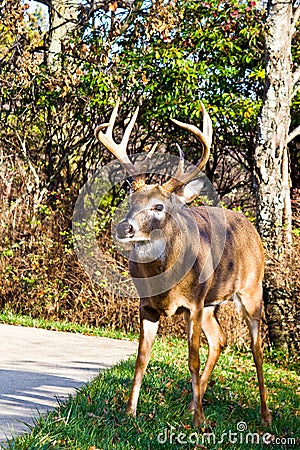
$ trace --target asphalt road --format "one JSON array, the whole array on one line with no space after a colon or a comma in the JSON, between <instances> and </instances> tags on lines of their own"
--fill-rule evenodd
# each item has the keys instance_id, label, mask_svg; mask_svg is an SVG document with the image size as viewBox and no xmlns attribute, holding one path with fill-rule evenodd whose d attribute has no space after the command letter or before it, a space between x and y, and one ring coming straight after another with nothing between
<instances>
[{"instance_id":1,"label":"asphalt road","mask_svg":"<svg viewBox=\"0 0 300 450\"><path fill-rule=\"evenodd\" d=\"M138 345L136 342L126 341L39 329L0 324L0 442L5 442L6 437L28 431L26 424L33 424L33 416L46 412L57 405L57 397L62 400L75 392L77 388L96 377L100 370L106 369L135 353Z\"/></svg>"}]
</instances>

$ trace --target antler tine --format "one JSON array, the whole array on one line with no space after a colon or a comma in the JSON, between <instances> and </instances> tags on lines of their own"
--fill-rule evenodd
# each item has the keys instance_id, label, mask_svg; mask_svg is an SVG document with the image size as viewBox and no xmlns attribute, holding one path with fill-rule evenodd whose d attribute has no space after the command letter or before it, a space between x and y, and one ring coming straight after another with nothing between
<instances>
[{"instance_id":1,"label":"antler tine","mask_svg":"<svg viewBox=\"0 0 300 450\"><path fill-rule=\"evenodd\" d=\"M150 151L148 151L145 159L144 159L139 167L141 171L141 173L140 173L136 176L132 186L134 191L141 189L146 183L146 175L150 158L152 157L158 145L157 141L152 147Z\"/></svg>"},{"instance_id":2,"label":"antler tine","mask_svg":"<svg viewBox=\"0 0 300 450\"><path fill-rule=\"evenodd\" d=\"M138 106L135 111L134 114L131 119L125 130L123 138L120 145L121 145L126 149L128 144L129 138L132 130L137 118L139 110L139 106Z\"/></svg>"},{"instance_id":3,"label":"antler tine","mask_svg":"<svg viewBox=\"0 0 300 450\"><path fill-rule=\"evenodd\" d=\"M203 152L195 167L195 169L190 172L184 173L183 168L184 163L184 159L183 154L179 146L178 147L180 150L180 161L179 166L175 175L162 186L166 191L172 192L183 185L186 184L196 176L205 166L209 158L210 153L210 149L212 141L212 123L210 117L201 101L201 108L203 115L203 132L195 126L187 123L181 122L175 119L171 119L173 122L182 128L187 130L194 134L199 140L202 144L203 148Z\"/></svg>"},{"instance_id":4,"label":"antler tine","mask_svg":"<svg viewBox=\"0 0 300 450\"><path fill-rule=\"evenodd\" d=\"M120 101L120 99L118 98L115 106L112 113L110 118L109 125L107 128L106 135L108 138L112 138L112 134L115 123L115 122L118 112Z\"/></svg>"},{"instance_id":5,"label":"antler tine","mask_svg":"<svg viewBox=\"0 0 300 450\"><path fill-rule=\"evenodd\" d=\"M151 149L147 154L146 159L150 159L153 155L157 148L158 144L158 142L154 143Z\"/></svg>"},{"instance_id":6,"label":"antler tine","mask_svg":"<svg viewBox=\"0 0 300 450\"><path fill-rule=\"evenodd\" d=\"M122 140L120 144L117 144L113 139L112 135L114 126L118 111L120 100L118 99L111 115L109 123L104 123L97 126L94 132L96 138L116 157L131 176L136 176L137 172L134 166L129 159L127 153L127 147L131 131L135 123L138 113L138 108L137 108L126 129ZM101 132L103 128L107 128L106 133Z\"/></svg>"},{"instance_id":7,"label":"antler tine","mask_svg":"<svg viewBox=\"0 0 300 450\"><path fill-rule=\"evenodd\" d=\"M180 158L176 173L173 178L180 180L184 173L184 162L185 158L184 153L181 148L178 144L177 142L176 145L179 152L179 158Z\"/></svg>"},{"instance_id":8,"label":"antler tine","mask_svg":"<svg viewBox=\"0 0 300 450\"><path fill-rule=\"evenodd\" d=\"M94 132L95 137L102 142L99 138L99 134L100 132L103 128L107 128L107 130L105 134L107 138L113 139L112 138L112 133L115 122L117 115L120 101L119 98L118 98L115 106L111 115L109 123L104 123L97 126Z\"/></svg>"}]
</instances>

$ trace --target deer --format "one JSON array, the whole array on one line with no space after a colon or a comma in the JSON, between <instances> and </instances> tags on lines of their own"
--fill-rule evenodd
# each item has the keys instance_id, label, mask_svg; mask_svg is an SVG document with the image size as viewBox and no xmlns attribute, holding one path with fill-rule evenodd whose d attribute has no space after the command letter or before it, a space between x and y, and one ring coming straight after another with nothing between
<instances>
[{"instance_id":1,"label":"deer","mask_svg":"<svg viewBox=\"0 0 300 450\"><path fill-rule=\"evenodd\" d=\"M153 343L158 330L159 318L184 313L188 338L188 365L191 376L193 397L187 411L193 412L193 425L199 428L205 421L202 402L210 377L226 341L226 337L217 319L216 310L222 302L233 299L239 304L251 335L251 347L257 374L261 405L261 418L264 425L271 425L272 419L267 404L267 397L262 366L263 356L260 325L262 316L262 282L264 274L264 253L262 243L256 228L242 213L215 206L188 206L200 193L203 183L198 176L208 163L213 133L210 117L201 101L203 131L194 125L171 119L177 126L190 132L202 145L201 157L191 170L184 170L184 155L179 146L180 159L175 174L162 183L147 184L146 177L130 159L127 153L128 142L138 114L138 106L126 128L121 142L117 144L112 136L120 102L118 98L108 123L99 124L95 129L95 136L119 161L131 178L131 188L128 211L116 228L116 240L130 244L129 271L140 297L139 315L140 319L140 335L133 382L126 409L128 415L136 416L137 405L143 378L148 364ZM201 377L199 352L202 329L208 344L208 354Z\"/></svg>"}]
</instances>

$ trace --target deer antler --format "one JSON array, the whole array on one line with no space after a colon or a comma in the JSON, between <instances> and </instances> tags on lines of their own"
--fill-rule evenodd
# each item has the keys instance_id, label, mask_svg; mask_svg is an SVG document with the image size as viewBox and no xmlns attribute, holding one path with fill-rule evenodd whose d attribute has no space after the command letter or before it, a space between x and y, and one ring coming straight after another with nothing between
<instances>
[{"instance_id":1,"label":"deer antler","mask_svg":"<svg viewBox=\"0 0 300 450\"><path fill-rule=\"evenodd\" d=\"M199 130L196 126L189 124L181 122L175 119L171 119L174 123L183 128L193 133L199 140L202 144L203 148L203 152L195 167L195 169L190 172L184 173L184 155L182 151L179 146L180 161L175 175L162 185L163 189L169 192L173 192L180 187L186 184L196 176L205 166L209 158L211 144L212 142L212 123L210 117L201 101L201 107L203 115L203 132Z\"/></svg>"},{"instance_id":2,"label":"deer antler","mask_svg":"<svg viewBox=\"0 0 300 450\"><path fill-rule=\"evenodd\" d=\"M109 123L104 123L97 126L94 133L96 138L118 159L129 174L134 178L133 185L133 190L137 190L145 185L145 173L139 173L127 155L127 147L130 135L137 118L139 107L136 108L135 112L126 128L122 141L119 145L114 141L112 135L114 126L118 111L120 100L118 99L111 116ZM200 141L203 147L203 152L201 157L197 163L194 170L184 173L184 154L178 145L180 157L180 161L175 175L162 185L163 189L169 192L173 192L178 188L186 184L196 176L205 166L209 157L212 140L212 122L202 102L201 107L203 115L203 132L199 130L196 126L181 122L175 119L170 119L177 125L193 133ZM144 165L146 168L147 162L153 154L156 148L156 143L147 156ZM107 128L105 135L101 130Z\"/></svg>"},{"instance_id":3,"label":"deer antler","mask_svg":"<svg viewBox=\"0 0 300 450\"><path fill-rule=\"evenodd\" d=\"M137 118L139 107L136 108L135 112L126 128L123 138L120 144L117 144L113 139L112 135L114 126L118 111L120 100L118 99L111 116L109 123L104 123L97 126L94 133L96 138L117 158L126 170L131 176L135 178L138 174L134 166L128 157L127 152L127 147L130 135ZM101 130L107 128L105 135Z\"/></svg>"}]
</instances>

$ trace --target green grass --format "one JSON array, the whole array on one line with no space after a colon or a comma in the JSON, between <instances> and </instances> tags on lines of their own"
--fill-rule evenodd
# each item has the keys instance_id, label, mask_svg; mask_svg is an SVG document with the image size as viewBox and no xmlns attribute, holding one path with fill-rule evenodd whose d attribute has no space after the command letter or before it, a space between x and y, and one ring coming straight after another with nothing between
<instances>
[{"instance_id":1,"label":"green grass","mask_svg":"<svg viewBox=\"0 0 300 450\"><path fill-rule=\"evenodd\" d=\"M134 368L134 357L102 373L91 383L78 390L77 395L58 405L56 409L43 417L39 417L29 433L15 438L5 444L6 448L13 449L97 450L123 449L121 450L160 449L257 449L271 447L278 449L300 448L299 391L299 375L290 365L280 366L272 361L267 354L264 370L269 397L269 406L272 411L273 421L272 427L265 428L261 423L259 413L259 398L255 371L250 352L238 352L233 349L226 349L221 356L218 364L213 373L204 401L204 405L207 423L201 430L195 430L192 425L192 416L185 411L191 399L191 386L187 363L187 347L185 341L174 339L160 338L155 341L150 363L145 376L139 400L137 419L125 416L125 406L129 395ZM10 315L10 323L29 325L29 319ZM206 349L201 349L201 359L203 364L206 354ZM34 321L32 325L46 325L45 321ZM66 324L57 324L57 329L68 329ZM263 439L273 442L271 446L264 444ZM1 315L0 320L4 321L5 316ZM106 335L107 329L102 335Z\"/></svg>"},{"instance_id":2,"label":"green grass","mask_svg":"<svg viewBox=\"0 0 300 450\"><path fill-rule=\"evenodd\" d=\"M29 316L19 315L14 313L9 310L0 311L0 323L4 323L14 325L41 328L51 330L69 332L103 337L107 337L117 339L134 340L138 339L138 335L129 332L127 333L112 328L94 327L87 325L80 325L76 323L53 321L41 318L33 318Z\"/></svg>"}]
</instances>

